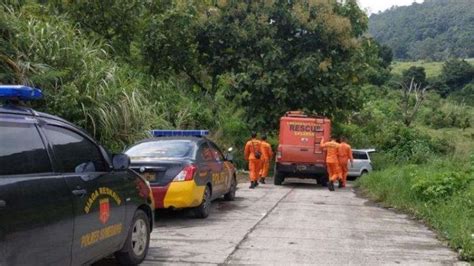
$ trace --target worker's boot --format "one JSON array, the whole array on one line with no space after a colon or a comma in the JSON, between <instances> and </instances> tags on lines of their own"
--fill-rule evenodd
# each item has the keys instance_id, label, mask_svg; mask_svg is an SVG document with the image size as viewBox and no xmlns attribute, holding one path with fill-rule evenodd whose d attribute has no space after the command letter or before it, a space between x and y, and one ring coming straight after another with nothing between
<instances>
[{"instance_id":1,"label":"worker's boot","mask_svg":"<svg viewBox=\"0 0 474 266\"><path fill-rule=\"evenodd\" d=\"M334 191L335 190L334 186L334 182L333 181L329 181L328 184L328 188L330 191Z\"/></svg>"},{"instance_id":2,"label":"worker's boot","mask_svg":"<svg viewBox=\"0 0 474 266\"><path fill-rule=\"evenodd\" d=\"M255 182L253 181L251 181L251 185L249 187L250 189L254 189L256 186L255 187Z\"/></svg>"},{"instance_id":3,"label":"worker's boot","mask_svg":"<svg viewBox=\"0 0 474 266\"><path fill-rule=\"evenodd\" d=\"M345 187L345 183L344 185L343 181L340 180L339 183L338 188L344 188Z\"/></svg>"},{"instance_id":4,"label":"worker's boot","mask_svg":"<svg viewBox=\"0 0 474 266\"><path fill-rule=\"evenodd\" d=\"M260 181L260 183L265 184L265 178L261 178Z\"/></svg>"},{"instance_id":5,"label":"worker's boot","mask_svg":"<svg viewBox=\"0 0 474 266\"><path fill-rule=\"evenodd\" d=\"M259 184L258 181L254 181L254 185L256 188Z\"/></svg>"}]
</instances>

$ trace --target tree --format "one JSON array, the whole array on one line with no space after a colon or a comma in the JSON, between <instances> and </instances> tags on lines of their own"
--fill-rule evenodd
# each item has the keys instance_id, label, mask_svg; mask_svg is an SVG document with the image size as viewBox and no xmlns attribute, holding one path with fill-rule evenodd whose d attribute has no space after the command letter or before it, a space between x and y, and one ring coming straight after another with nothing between
<instances>
[{"instance_id":1,"label":"tree","mask_svg":"<svg viewBox=\"0 0 474 266\"><path fill-rule=\"evenodd\" d=\"M325 115L343 117L348 111L358 109L361 103L358 99L358 87L363 81L371 53L366 53L362 46L366 40L360 37L367 28L367 18L354 1L339 2L314 0L310 1L265 1L218 1L205 8L194 2L181 12L172 11L180 6L175 5L151 22L146 34L143 49L146 61L154 73L162 73L166 69L185 74L202 90L212 95L220 91L229 99L241 105L246 111L248 121L252 127L265 128L276 125L280 116L287 110L300 109ZM153 71L153 67L157 67L159 71Z\"/></svg>"},{"instance_id":2,"label":"tree","mask_svg":"<svg viewBox=\"0 0 474 266\"><path fill-rule=\"evenodd\" d=\"M386 46L378 44L375 40L371 39L367 39L367 41L363 42L364 53L366 54L366 61L369 66L366 72L367 81L371 84L381 86L389 80L391 76L390 70L390 66L392 59L392 52L390 48Z\"/></svg>"},{"instance_id":3,"label":"tree","mask_svg":"<svg viewBox=\"0 0 474 266\"><path fill-rule=\"evenodd\" d=\"M459 90L474 79L474 66L473 66L464 60L456 59L450 59L443 64L442 70L441 77L445 84L450 88L451 92Z\"/></svg>"},{"instance_id":4,"label":"tree","mask_svg":"<svg viewBox=\"0 0 474 266\"><path fill-rule=\"evenodd\" d=\"M393 54L392 50L389 46L385 45L379 45L379 56L382 60L382 66L383 68L387 68L391 65L393 58Z\"/></svg>"},{"instance_id":5,"label":"tree","mask_svg":"<svg viewBox=\"0 0 474 266\"><path fill-rule=\"evenodd\" d=\"M401 84L402 92L402 112L403 122L408 128L415 118L418 111L425 99L426 92L429 87L422 85L422 83L415 83L415 77L412 78L409 84L404 82Z\"/></svg>"},{"instance_id":6,"label":"tree","mask_svg":"<svg viewBox=\"0 0 474 266\"><path fill-rule=\"evenodd\" d=\"M149 19L142 38L142 50L144 61L148 65L150 73L154 75L165 75L169 73L177 74L182 73L186 74L193 82L203 89L205 89L205 84L200 78L199 73L200 69L197 60L196 42L195 38L197 21L196 18L197 11L193 5L190 5L182 7L171 4L160 13L152 15Z\"/></svg>"},{"instance_id":7,"label":"tree","mask_svg":"<svg viewBox=\"0 0 474 266\"><path fill-rule=\"evenodd\" d=\"M402 76L402 82L405 84L409 84L413 81L414 83L422 86L426 85L426 75L425 68L423 67L412 66L408 69L403 71Z\"/></svg>"}]
</instances>

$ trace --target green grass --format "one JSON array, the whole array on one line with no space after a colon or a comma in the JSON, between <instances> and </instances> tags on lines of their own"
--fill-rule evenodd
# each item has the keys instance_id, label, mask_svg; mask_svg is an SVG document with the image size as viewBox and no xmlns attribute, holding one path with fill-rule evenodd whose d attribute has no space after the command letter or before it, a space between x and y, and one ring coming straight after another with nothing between
<instances>
[{"instance_id":1,"label":"green grass","mask_svg":"<svg viewBox=\"0 0 474 266\"><path fill-rule=\"evenodd\" d=\"M381 171L376 171L360 179L357 184L367 196L387 206L393 207L409 213L422 220L436 231L442 237L448 240L451 247L457 251L461 259L474 262L474 176L468 162L452 161L439 159L424 165L413 165L393 166ZM474 161L474 155L471 160Z\"/></svg>"},{"instance_id":2,"label":"green grass","mask_svg":"<svg viewBox=\"0 0 474 266\"><path fill-rule=\"evenodd\" d=\"M474 151L474 127L471 127L464 130L457 128L447 128L435 129L425 126L421 126L419 125L416 127L433 137L440 139L445 139L449 140L451 144L456 148L453 154L452 153L453 158L468 158L470 154Z\"/></svg>"},{"instance_id":3,"label":"green grass","mask_svg":"<svg viewBox=\"0 0 474 266\"><path fill-rule=\"evenodd\" d=\"M442 73L441 72L444 62L432 62L420 60L418 61L394 61L392 64L392 74L398 75L402 75L403 70L406 70L412 66L423 67L424 67L426 72L427 78L432 78L437 76ZM471 59L466 59L466 61L474 65L474 58L469 58Z\"/></svg>"},{"instance_id":4,"label":"green grass","mask_svg":"<svg viewBox=\"0 0 474 266\"><path fill-rule=\"evenodd\" d=\"M423 67L424 67L428 78L436 77L437 76L441 73L443 62L432 62L418 61L414 61L404 62L396 61L392 63L392 74L401 75L404 70L406 70L412 66Z\"/></svg>"}]
</instances>

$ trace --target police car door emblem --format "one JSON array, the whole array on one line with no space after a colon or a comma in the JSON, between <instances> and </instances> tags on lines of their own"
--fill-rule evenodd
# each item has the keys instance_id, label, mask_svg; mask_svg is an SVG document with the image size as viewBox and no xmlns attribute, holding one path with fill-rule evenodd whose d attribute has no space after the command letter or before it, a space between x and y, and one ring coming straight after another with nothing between
<instances>
[{"instance_id":1,"label":"police car door emblem","mask_svg":"<svg viewBox=\"0 0 474 266\"><path fill-rule=\"evenodd\" d=\"M99 217L100 221L104 224L107 222L110 217L110 210L109 199L107 198L103 198L105 199L100 199L100 210Z\"/></svg>"}]
</instances>

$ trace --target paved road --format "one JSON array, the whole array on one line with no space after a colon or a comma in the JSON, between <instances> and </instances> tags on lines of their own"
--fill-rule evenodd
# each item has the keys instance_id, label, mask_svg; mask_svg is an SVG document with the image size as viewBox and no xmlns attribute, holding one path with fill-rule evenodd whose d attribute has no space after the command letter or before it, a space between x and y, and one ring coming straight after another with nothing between
<instances>
[{"instance_id":1,"label":"paved road","mask_svg":"<svg viewBox=\"0 0 474 266\"><path fill-rule=\"evenodd\" d=\"M255 190L248 189L246 184L240 184L236 201L232 202L219 201L213 202L212 211L209 218L202 220L188 217L185 212L164 213L158 216L157 223L153 233L148 257L144 265L207 264L328 264L336 265L345 264L367 265L392 264L421 264L425 265L458 264L456 254L437 240L435 234L421 224L411 220L405 215L374 206L365 200L357 197L350 187L332 193L321 187L297 181L279 187L269 184L261 185Z\"/></svg>"}]
</instances>

